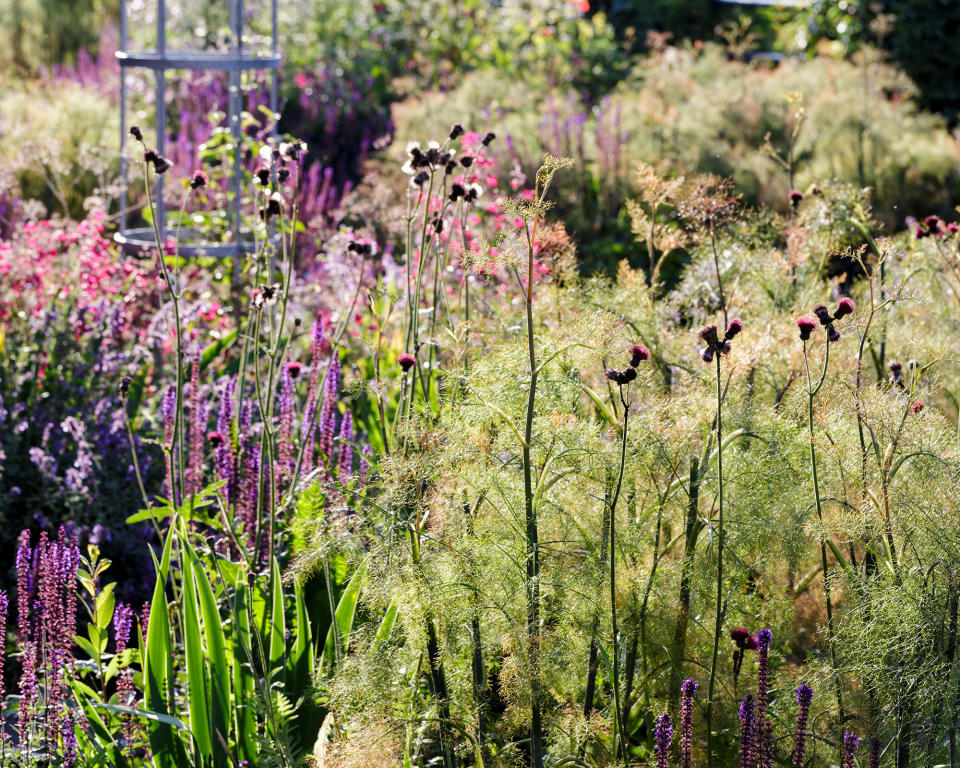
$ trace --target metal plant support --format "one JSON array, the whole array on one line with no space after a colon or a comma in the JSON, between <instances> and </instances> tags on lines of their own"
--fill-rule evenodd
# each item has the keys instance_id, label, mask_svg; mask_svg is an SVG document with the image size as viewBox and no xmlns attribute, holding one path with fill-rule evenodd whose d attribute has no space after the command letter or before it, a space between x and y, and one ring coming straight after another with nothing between
<instances>
[{"instance_id":1,"label":"metal plant support","mask_svg":"<svg viewBox=\"0 0 960 768\"><path fill-rule=\"evenodd\" d=\"M271 70L270 87L270 108L275 114L278 106L278 72L282 58L278 49L278 29L277 0L271 0L271 53L258 55L245 52L243 45L244 14L242 0L226 0L229 4L232 45L229 51L177 51L167 49L166 22L166 0L157 0L156 51L128 52L128 17L126 0L121 0L120 50L115 54L121 69L120 87L121 207L119 231L114 238L125 251L135 253L154 247L156 243L152 228L129 228L127 220L127 197L128 169L123 150L127 137L127 114L126 71L130 68L152 69L155 75L156 149L164 155L167 118L166 91L166 72L174 70L222 71L228 73L228 123L234 143L234 168L230 182L233 198L228 210L232 232L231 243L217 244L192 241L178 245L179 254L187 257L200 254L222 257L233 257L251 249L253 244L241 238L242 136L241 127L242 98L241 79L244 71ZM157 212L157 222L162 242L166 240L166 214L163 197L164 176L157 176L155 197ZM235 277L241 259L233 258Z\"/></svg>"}]
</instances>

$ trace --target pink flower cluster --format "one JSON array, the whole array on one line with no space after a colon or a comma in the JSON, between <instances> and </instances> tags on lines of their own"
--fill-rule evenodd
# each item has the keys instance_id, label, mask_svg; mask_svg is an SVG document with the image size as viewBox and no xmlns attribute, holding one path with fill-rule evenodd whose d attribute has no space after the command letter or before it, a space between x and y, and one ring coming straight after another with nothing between
<instances>
[{"instance_id":1,"label":"pink flower cluster","mask_svg":"<svg viewBox=\"0 0 960 768\"><path fill-rule=\"evenodd\" d=\"M154 310L162 284L154 266L120 257L105 235L105 211L94 208L85 219L77 223L49 220L27 223L8 240L0 243L0 277L5 288L0 305L0 322L16 315L39 317L46 309L59 302L75 302L78 308L98 312L105 297L125 306L125 327L146 326L135 322L145 310ZM85 330L77 328L78 337Z\"/></svg>"}]
</instances>

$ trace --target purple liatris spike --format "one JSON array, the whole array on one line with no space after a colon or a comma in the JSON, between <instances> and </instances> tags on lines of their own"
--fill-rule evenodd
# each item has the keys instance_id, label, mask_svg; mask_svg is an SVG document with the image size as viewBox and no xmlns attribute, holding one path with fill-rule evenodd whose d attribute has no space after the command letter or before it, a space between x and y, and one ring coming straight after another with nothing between
<instances>
[{"instance_id":1,"label":"purple liatris spike","mask_svg":"<svg viewBox=\"0 0 960 768\"><path fill-rule=\"evenodd\" d=\"M350 474L352 469L353 451L351 444L354 438L353 431L351 410L347 410L344 415L341 425L340 432L340 445L338 451L338 461L337 476L342 484Z\"/></svg>"},{"instance_id":2,"label":"purple liatris spike","mask_svg":"<svg viewBox=\"0 0 960 768\"><path fill-rule=\"evenodd\" d=\"M859 737L849 731L845 731L843 743L843 756L841 764L841 768L855 768L855 754L859 747Z\"/></svg>"},{"instance_id":3,"label":"purple liatris spike","mask_svg":"<svg viewBox=\"0 0 960 768\"><path fill-rule=\"evenodd\" d=\"M669 714L665 713L657 718L654 728L656 762L657 768L669 768L669 752L672 740L673 729L671 720Z\"/></svg>"},{"instance_id":4,"label":"purple liatris spike","mask_svg":"<svg viewBox=\"0 0 960 768\"><path fill-rule=\"evenodd\" d=\"M690 678L683 682L681 688L681 741L680 745L681 763L681 768L690 768L692 759L693 728L692 724L694 699L698 686L697 682Z\"/></svg>"},{"instance_id":5,"label":"purple liatris spike","mask_svg":"<svg viewBox=\"0 0 960 768\"><path fill-rule=\"evenodd\" d=\"M754 742L755 728L755 711L753 695L748 694L741 702L739 709L740 736L741 742L740 747L739 768L753 768L756 764L756 746Z\"/></svg>"},{"instance_id":6,"label":"purple liatris spike","mask_svg":"<svg viewBox=\"0 0 960 768\"><path fill-rule=\"evenodd\" d=\"M801 683L797 690L796 697L798 705L798 711L794 746L792 758L792 764L794 768L803 768L810 707L813 695L812 689L805 683Z\"/></svg>"}]
</instances>

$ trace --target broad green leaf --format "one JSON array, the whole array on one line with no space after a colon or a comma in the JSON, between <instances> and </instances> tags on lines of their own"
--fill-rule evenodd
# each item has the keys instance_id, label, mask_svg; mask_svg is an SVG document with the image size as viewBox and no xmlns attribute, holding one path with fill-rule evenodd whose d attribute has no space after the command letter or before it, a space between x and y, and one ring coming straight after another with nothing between
<instances>
[{"instance_id":1,"label":"broad green leaf","mask_svg":"<svg viewBox=\"0 0 960 768\"><path fill-rule=\"evenodd\" d=\"M186 548L191 561L195 579L202 620L209 672L209 686L208 695L212 710L211 714L212 738L215 745L219 743L218 732L226 740L229 734L227 719L230 708L230 671L226 652L223 626L212 587L201 562L195 551L187 543ZM227 766L226 755L222 749L214 749L214 766Z\"/></svg>"},{"instance_id":2,"label":"broad green leaf","mask_svg":"<svg viewBox=\"0 0 960 768\"><path fill-rule=\"evenodd\" d=\"M172 526L164 550L162 562L158 564L155 555L151 552L158 575L152 600L147 633L143 675L144 683L144 702L147 711L169 718L169 704L170 688L173 677L173 651L165 588L173 531ZM171 723L159 718L151 718L146 724L154 766L158 768L189 768L183 744L173 730Z\"/></svg>"},{"instance_id":3,"label":"broad green leaf","mask_svg":"<svg viewBox=\"0 0 960 768\"><path fill-rule=\"evenodd\" d=\"M250 599L249 590L242 573L237 573L234 603L236 622L231 637L233 672L233 681L235 700L235 715L237 731L237 741L240 758L245 760L251 765L255 765L257 757L256 742L257 723L255 713L254 679L250 667L248 653L252 654L250 630Z\"/></svg>"},{"instance_id":4,"label":"broad green leaf","mask_svg":"<svg viewBox=\"0 0 960 768\"><path fill-rule=\"evenodd\" d=\"M366 566L366 561L362 561L352 576L338 603L335 613L335 619L341 654L345 654L348 650L349 640ZM320 667L324 666L324 660L332 661L337 657L333 627L332 625L328 631L324 648L321 658Z\"/></svg>"},{"instance_id":5,"label":"broad green leaf","mask_svg":"<svg viewBox=\"0 0 960 768\"><path fill-rule=\"evenodd\" d=\"M206 660L201 638L200 624L196 601L196 590L194 570L189 560L183 569L182 615L183 619L182 633L187 675L186 689L191 730L195 738L197 750L202 757L208 760L212 758L214 743L211 730Z\"/></svg>"},{"instance_id":6,"label":"broad green leaf","mask_svg":"<svg viewBox=\"0 0 960 768\"><path fill-rule=\"evenodd\" d=\"M274 559L272 565L272 575L271 582L273 591L271 604L272 608L272 616L270 629L269 652L270 670L271 674L267 676L272 679L272 673L281 669L285 652L286 636L286 629L284 612L282 584L278 561Z\"/></svg>"}]
</instances>

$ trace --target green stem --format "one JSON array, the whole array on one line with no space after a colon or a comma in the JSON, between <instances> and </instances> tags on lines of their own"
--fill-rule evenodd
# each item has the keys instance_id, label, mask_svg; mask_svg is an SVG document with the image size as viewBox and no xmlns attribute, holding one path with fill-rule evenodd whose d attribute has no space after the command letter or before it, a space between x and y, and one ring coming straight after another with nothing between
<instances>
[{"instance_id":1,"label":"green stem","mask_svg":"<svg viewBox=\"0 0 960 768\"><path fill-rule=\"evenodd\" d=\"M708 767L713 765L713 744L712 717L720 637L723 620L723 569L724 523L723 471L722 460L723 447L722 434L722 389L720 355L719 350L716 355L716 388L717 410L716 422L717 436L718 490L718 538L717 563L716 615L708 695L706 706L707 736L707 749Z\"/></svg>"},{"instance_id":2,"label":"green stem","mask_svg":"<svg viewBox=\"0 0 960 768\"><path fill-rule=\"evenodd\" d=\"M612 673L615 702L615 719L616 729L623 754L625 767L629 765L628 747L625 734L621 704L619 677L619 648L616 603L616 540L615 535L616 507L621 489L625 466L629 405L623 395L623 388L621 384L619 391L621 402L623 406L623 428L621 438L621 453L618 477L611 503L609 518L610 531L609 536L609 567L613 657L612 658ZM614 752L615 760L617 751L615 746Z\"/></svg>"}]
</instances>

